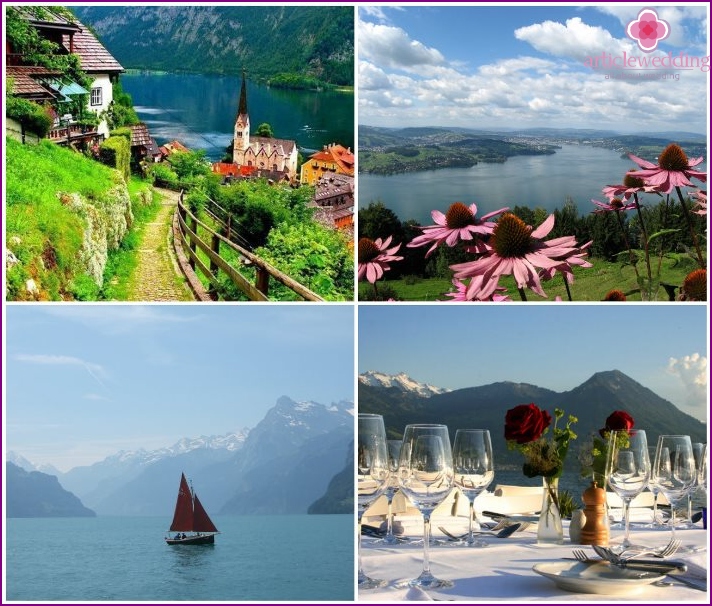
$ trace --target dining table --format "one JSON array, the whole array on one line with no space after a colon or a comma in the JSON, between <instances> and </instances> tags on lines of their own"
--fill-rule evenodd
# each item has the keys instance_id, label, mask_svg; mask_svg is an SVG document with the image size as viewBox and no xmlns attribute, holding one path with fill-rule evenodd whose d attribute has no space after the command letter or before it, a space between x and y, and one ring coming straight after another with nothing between
<instances>
[{"instance_id":1,"label":"dining table","mask_svg":"<svg viewBox=\"0 0 712 606\"><path fill-rule=\"evenodd\" d=\"M454 582L452 587L428 591L415 587L402 587L403 583L418 576L423 568L423 521L421 516L397 516L395 525L407 541L394 545L386 545L377 538L363 536L361 550L363 570L369 577L386 580L386 585L378 589L358 590L358 601L389 602L415 601L522 602L542 601L555 602L613 602L708 603L707 572L709 561L709 534L701 525L677 530L676 534L682 543L682 548L668 559L683 560L689 568L682 576L703 590L684 585L675 575L654 575L648 572L641 574L638 581L634 573L612 583L608 578L609 573L618 574L618 570L603 562L581 563L574 558L572 548L582 549L593 559L597 557L591 547L572 543L568 535L569 522L564 520L564 539L562 544L541 544L537 542L536 523L531 523L524 529L506 538L498 538L488 532L477 537L488 544L484 547L468 547L449 539L439 528L456 535L467 530L467 521L461 517L433 516L430 555L430 567L434 576ZM634 543L652 547L662 547L670 541L671 534L667 526L654 526L650 523L632 522L631 537ZM579 573L574 573L572 587L560 587L559 570L565 575L576 570L586 570L580 576L585 581L579 582ZM622 538L623 529L615 522L611 528L611 544ZM545 577L534 568L554 574ZM655 582L648 582L653 575ZM593 573L593 581L588 580Z\"/></svg>"}]
</instances>

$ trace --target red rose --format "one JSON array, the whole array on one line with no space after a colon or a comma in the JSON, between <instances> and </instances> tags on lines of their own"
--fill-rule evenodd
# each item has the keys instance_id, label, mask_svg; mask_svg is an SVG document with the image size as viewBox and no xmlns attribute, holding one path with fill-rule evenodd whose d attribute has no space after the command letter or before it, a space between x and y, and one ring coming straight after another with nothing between
<instances>
[{"instance_id":1,"label":"red rose","mask_svg":"<svg viewBox=\"0 0 712 606\"><path fill-rule=\"evenodd\" d=\"M626 411L614 411L606 420L604 429L599 430L599 434L606 439L606 434L612 431L625 431L630 432L634 426L634 420Z\"/></svg>"},{"instance_id":2,"label":"red rose","mask_svg":"<svg viewBox=\"0 0 712 606\"><path fill-rule=\"evenodd\" d=\"M551 422L552 418L548 412L537 407L534 403L519 405L507 411L505 419L505 440L513 440L520 444L536 441L544 432Z\"/></svg>"}]
</instances>

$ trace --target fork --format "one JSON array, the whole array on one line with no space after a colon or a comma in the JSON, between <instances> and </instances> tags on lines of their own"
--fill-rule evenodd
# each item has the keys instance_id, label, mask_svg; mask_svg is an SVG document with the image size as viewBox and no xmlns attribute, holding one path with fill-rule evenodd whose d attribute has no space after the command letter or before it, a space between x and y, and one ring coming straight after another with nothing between
<instances>
[{"instance_id":1,"label":"fork","mask_svg":"<svg viewBox=\"0 0 712 606\"><path fill-rule=\"evenodd\" d=\"M576 560L583 562L590 563L605 561L601 559L589 558L585 551L581 549L573 549L572 552Z\"/></svg>"},{"instance_id":2,"label":"fork","mask_svg":"<svg viewBox=\"0 0 712 606\"><path fill-rule=\"evenodd\" d=\"M641 551L637 551L628 556L622 555L632 550L625 550L619 554L614 554L624 560L628 560L647 555L662 558L664 558L674 554L678 550L681 545L681 540L677 539L671 539L667 545L659 549L645 549Z\"/></svg>"}]
</instances>

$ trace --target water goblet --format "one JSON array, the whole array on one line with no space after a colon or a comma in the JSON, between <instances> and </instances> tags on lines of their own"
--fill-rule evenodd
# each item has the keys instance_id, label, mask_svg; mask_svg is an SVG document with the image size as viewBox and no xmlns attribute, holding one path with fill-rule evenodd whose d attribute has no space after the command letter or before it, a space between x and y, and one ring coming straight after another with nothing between
<instances>
[{"instance_id":1,"label":"water goblet","mask_svg":"<svg viewBox=\"0 0 712 606\"><path fill-rule=\"evenodd\" d=\"M629 549L633 546L630 540L630 502L647 487L651 475L651 471L645 430L619 431L610 432L607 454L606 473L607 481L610 487L621 499L623 503L624 531L624 538L619 548L625 550Z\"/></svg>"},{"instance_id":2,"label":"water goblet","mask_svg":"<svg viewBox=\"0 0 712 606\"><path fill-rule=\"evenodd\" d=\"M424 521L423 544L423 571L417 578L395 585L399 587L419 587L425 589L444 588L454 586L451 581L440 579L431 574L429 556L430 530L430 518L433 510L446 499L453 487L454 478L452 453L450 445L448 430L445 425L409 425L405 428L398 469L400 489L422 513Z\"/></svg>"},{"instance_id":3,"label":"water goblet","mask_svg":"<svg viewBox=\"0 0 712 606\"><path fill-rule=\"evenodd\" d=\"M655 458L651 477L671 504L670 525L672 536L671 540L675 540L675 509L683 498L687 496L697 480L697 471L695 465L691 440L689 436L673 435L663 435L658 438Z\"/></svg>"},{"instance_id":4,"label":"water goblet","mask_svg":"<svg viewBox=\"0 0 712 606\"><path fill-rule=\"evenodd\" d=\"M361 556L361 522L363 514L386 490L389 474L385 427L382 415L358 413L358 422L357 468L358 488L358 589L370 589L384 586L387 581L370 578L363 572Z\"/></svg>"},{"instance_id":5,"label":"water goblet","mask_svg":"<svg viewBox=\"0 0 712 606\"><path fill-rule=\"evenodd\" d=\"M463 544L472 547L485 547L488 543L480 539L476 539L474 533L474 523L479 524L474 506L475 499L490 485L494 478L493 454L489 430L471 429L458 429L456 433L453 450L453 461L455 484L468 500L469 510L469 523L468 534Z\"/></svg>"}]
</instances>

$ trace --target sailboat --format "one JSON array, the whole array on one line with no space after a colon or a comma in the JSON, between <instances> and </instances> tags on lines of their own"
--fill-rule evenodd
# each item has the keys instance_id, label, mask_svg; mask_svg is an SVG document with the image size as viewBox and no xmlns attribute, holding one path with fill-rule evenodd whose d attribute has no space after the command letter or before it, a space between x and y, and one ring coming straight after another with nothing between
<instances>
[{"instance_id":1,"label":"sailboat","mask_svg":"<svg viewBox=\"0 0 712 606\"><path fill-rule=\"evenodd\" d=\"M173 520L169 531L177 534L164 537L168 545L195 545L214 544L214 535L219 532L203 507L197 496L189 485L184 474L182 472Z\"/></svg>"}]
</instances>

